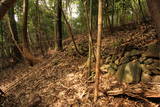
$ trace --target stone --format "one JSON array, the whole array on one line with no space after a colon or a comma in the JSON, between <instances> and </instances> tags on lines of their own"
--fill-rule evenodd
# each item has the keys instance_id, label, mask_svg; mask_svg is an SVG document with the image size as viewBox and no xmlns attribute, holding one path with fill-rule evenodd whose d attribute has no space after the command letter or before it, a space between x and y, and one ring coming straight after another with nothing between
<instances>
[{"instance_id":1,"label":"stone","mask_svg":"<svg viewBox=\"0 0 160 107\"><path fill-rule=\"evenodd\" d=\"M154 76L153 75L152 82L156 82L160 83L160 76L158 75Z\"/></svg>"},{"instance_id":2,"label":"stone","mask_svg":"<svg viewBox=\"0 0 160 107\"><path fill-rule=\"evenodd\" d=\"M146 83L150 81L151 81L151 77L149 72L144 72L143 70L142 74L141 79L142 82Z\"/></svg>"},{"instance_id":3,"label":"stone","mask_svg":"<svg viewBox=\"0 0 160 107\"><path fill-rule=\"evenodd\" d=\"M117 69L118 68L116 64L105 64L101 66L100 69L102 72L107 72L108 73L112 72L115 73Z\"/></svg>"},{"instance_id":4,"label":"stone","mask_svg":"<svg viewBox=\"0 0 160 107\"><path fill-rule=\"evenodd\" d=\"M125 57L129 57L136 56L141 54L141 52L135 49L134 49L130 51L125 53Z\"/></svg>"},{"instance_id":5,"label":"stone","mask_svg":"<svg viewBox=\"0 0 160 107\"><path fill-rule=\"evenodd\" d=\"M120 63L119 59L117 59L114 63L117 65L121 64Z\"/></svg>"},{"instance_id":6,"label":"stone","mask_svg":"<svg viewBox=\"0 0 160 107\"><path fill-rule=\"evenodd\" d=\"M125 69L124 71L126 64L123 64L118 67L118 71L117 71L116 75L120 82L122 82L124 77Z\"/></svg>"},{"instance_id":7,"label":"stone","mask_svg":"<svg viewBox=\"0 0 160 107\"><path fill-rule=\"evenodd\" d=\"M147 68L145 69L149 69L147 70L154 74L156 75L160 75L160 71L158 66L145 65L147 66L144 66Z\"/></svg>"},{"instance_id":8,"label":"stone","mask_svg":"<svg viewBox=\"0 0 160 107\"><path fill-rule=\"evenodd\" d=\"M143 52L145 53L141 55L147 57L159 58L160 60L160 43L158 42L154 43L150 44L149 43L148 48L146 52Z\"/></svg>"},{"instance_id":9,"label":"stone","mask_svg":"<svg viewBox=\"0 0 160 107\"><path fill-rule=\"evenodd\" d=\"M155 61L151 58L148 58L148 59L144 61L144 65L145 64L149 65L153 63Z\"/></svg>"},{"instance_id":10,"label":"stone","mask_svg":"<svg viewBox=\"0 0 160 107\"><path fill-rule=\"evenodd\" d=\"M122 81L128 83L136 82L136 83L140 82L141 78L142 70L139 62L135 60L133 61L126 64L127 65L124 64L120 67L117 73L117 75L120 81Z\"/></svg>"},{"instance_id":11,"label":"stone","mask_svg":"<svg viewBox=\"0 0 160 107\"><path fill-rule=\"evenodd\" d=\"M114 75L116 72L116 70L110 67L109 69L108 67L108 71L110 75Z\"/></svg>"},{"instance_id":12,"label":"stone","mask_svg":"<svg viewBox=\"0 0 160 107\"><path fill-rule=\"evenodd\" d=\"M104 72L108 72L108 70L110 66L109 64L104 64L106 65L102 65L100 68L101 71Z\"/></svg>"},{"instance_id":13,"label":"stone","mask_svg":"<svg viewBox=\"0 0 160 107\"><path fill-rule=\"evenodd\" d=\"M123 64L128 63L130 61L129 58L130 57L123 57L120 59L120 63Z\"/></svg>"},{"instance_id":14,"label":"stone","mask_svg":"<svg viewBox=\"0 0 160 107\"><path fill-rule=\"evenodd\" d=\"M106 58L105 63L107 64L111 62L111 56L110 56Z\"/></svg>"},{"instance_id":15,"label":"stone","mask_svg":"<svg viewBox=\"0 0 160 107\"><path fill-rule=\"evenodd\" d=\"M110 68L114 68L112 69L116 70L118 69L118 66L116 64L112 63L111 65L110 63Z\"/></svg>"}]
</instances>

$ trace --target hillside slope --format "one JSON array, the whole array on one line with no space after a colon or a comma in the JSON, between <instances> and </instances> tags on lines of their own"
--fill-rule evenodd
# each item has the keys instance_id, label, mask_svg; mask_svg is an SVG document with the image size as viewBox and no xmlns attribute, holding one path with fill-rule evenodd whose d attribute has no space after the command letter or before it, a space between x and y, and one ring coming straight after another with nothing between
<instances>
[{"instance_id":1,"label":"hillside slope","mask_svg":"<svg viewBox=\"0 0 160 107\"><path fill-rule=\"evenodd\" d=\"M107 107L118 107L122 106L127 107L145 107L149 106L158 107L158 101L154 102L148 98L144 96L144 90L148 88L149 84L145 84L145 82L135 81L140 83L136 84L130 83L133 80L129 80L129 84L126 83L120 84L117 76L115 76L123 63L127 64L135 60L139 60L143 55L149 48L150 44L157 43L156 33L154 29L151 25L145 26L140 25L136 29L121 31L117 31L112 34L104 34L102 44L102 61L100 84L100 93L98 101L95 103L93 103L93 98L94 82L93 77L87 84L87 80L85 78L85 72L88 70L85 64L87 60L87 57L79 56L76 52L70 38L64 41L65 47L63 52L54 52L46 58L43 62L32 67L26 67L22 66L19 68L14 67L15 73L12 71L5 71L8 72L12 72L12 75L8 73L8 76L2 76L0 84L0 88L6 93L1 100L2 105L8 105L5 107L56 107L54 106L63 107L73 106L90 107L94 106ZM78 35L76 38L76 42L78 45L80 50L84 52L87 56L87 35ZM149 76L158 76L160 73L159 64L159 59L153 59L152 63L156 63L158 71L155 73L153 73ZM124 56L134 50L137 52L134 51L132 56L136 56L132 58L126 60ZM96 46L96 34L94 34L93 37L94 46ZM92 68L93 74L94 76L94 67L95 61L93 61ZM123 76L124 82L128 82ZM160 87L159 83L155 86ZM155 49L158 50L159 46ZM159 56L159 51L157 51L157 52ZM160 58L157 55L156 58ZM140 57L136 54L141 55ZM153 62L156 60L158 62ZM115 67L110 67L112 65ZM151 82L151 80L146 80ZM159 99L160 96L157 95ZM135 90L139 89L140 91Z\"/></svg>"}]
</instances>

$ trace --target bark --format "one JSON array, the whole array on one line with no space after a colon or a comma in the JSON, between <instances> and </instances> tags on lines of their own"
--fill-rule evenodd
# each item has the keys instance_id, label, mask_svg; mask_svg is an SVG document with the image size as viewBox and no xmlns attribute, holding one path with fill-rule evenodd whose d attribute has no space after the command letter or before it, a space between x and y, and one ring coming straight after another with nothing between
<instances>
[{"instance_id":1,"label":"bark","mask_svg":"<svg viewBox=\"0 0 160 107\"><path fill-rule=\"evenodd\" d=\"M145 17L143 12L142 5L140 0L138 0L138 2L141 14L142 14L142 18L145 23Z\"/></svg>"},{"instance_id":2,"label":"bark","mask_svg":"<svg viewBox=\"0 0 160 107\"><path fill-rule=\"evenodd\" d=\"M29 43L27 31L28 15L28 0L24 0L24 4L23 13L23 41L24 47L29 49Z\"/></svg>"},{"instance_id":3,"label":"bark","mask_svg":"<svg viewBox=\"0 0 160 107\"><path fill-rule=\"evenodd\" d=\"M112 28L114 25L114 20L115 8L115 0L113 0L112 3L113 3L112 6L113 10L112 15Z\"/></svg>"},{"instance_id":4,"label":"bark","mask_svg":"<svg viewBox=\"0 0 160 107\"><path fill-rule=\"evenodd\" d=\"M90 0L90 12L89 17L91 18L86 18L90 20L88 21L89 23L89 37L88 35L89 39L88 37L89 41L89 48L88 61L89 62L88 65L88 79L91 75L91 72L92 60L93 47L92 36L92 0Z\"/></svg>"},{"instance_id":5,"label":"bark","mask_svg":"<svg viewBox=\"0 0 160 107\"><path fill-rule=\"evenodd\" d=\"M0 3L0 21L5 14L6 14L10 7L14 6L12 5L17 1L15 0L1 0Z\"/></svg>"},{"instance_id":6,"label":"bark","mask_svg":"<svg viewBox=\"0 0 160 107\"><path fill-rule=\"evenodd\" d=\"M8 14L9 16L10 26L13 33L13 35L15 39L16 42L19 43L19 39L18 35L17 26L14 15L15 14L14 11L14 7L11 7L9 10ZM22 56L18 48L16 47L18 46L14 46L13 48L15 56L16 56L15 60L18 61L22 58Z\"/></svg>"},{"instance_id":7,"label":"bark","mask_svg":"<svg viewBox=\"0 0 160 107\"><path fill-rule=\"evenodd\" d=\"M57 41L56 39L57 45L56 51L57 50L62 50L63 49L62 42L62 12L61 14L62 10L62 0L58 0L57 3L58 3L57 10L57 36L56 34L57 38L56 36Z\"/></svg>"},{"instance_id":8,"label":"bark","mask_svg":"<svg viewBox=\"0 0 160 107\"><path fill-rule=\"evenodd\" d=\"M67 26L67 32L72 38L73 43L76 50L78 54L82 55L83 57L83 54L79 51L75 41L74 39L74 35L73 35L71 27L69 23L70 22L68 22L63 10L62 11L62 12L65 22Z\"/></svg>"},{"instance_id":9,"label":"bark","mask_svg":"<svg viewBox=\"0 0 160 107\"><path fill-rule=\"evenodd\" d=\"M152 18L155 24L158 35L158 38L160 38L160 20L159 22L160 16L160 0L147 0L147 4Z\"/></svg>"},{"instance_id":10,"label":"bark","mask_svg":"<svg viewBox=\"0 0 160 107\"><path fill-rule=\"evenodd\" d=\"M39 8L39 0L36 0L36 17L35 15L36 19L34 20L36 20L35 24L36 32L36 36L38 44L40 48L42 54L44 55L43 44L42 46L41 39L41 35L40 30L41 32L40 27L40 21Z\"/></svg>"},{"instance_id":11,"label":"bark","mask_svg":"<svg viewBox=\"0 0 160 107\"><path fill-rule=\"evenodd\" d=\"M101 52L101 42L102 30L102 26L103 22L102 24L103 20L102 22L103 12L103 0L99 0L98 15L98 31L97 40L97 44L96 59L96 69L95 82L95 86L94 97L94 101L97 101L98 94L99 82L99 78L100 68L100 64L101 54L100 56Z\"/></svg>"},{"instance_id":12,"label":"bark","mask_svg":"<svg viewBox=\"0 0 160 107\"><path fill-rule=\"evenodd\" d=\"M38 58L35 58L30 51L29 47L29 43L27 30L28 16L28 0L24 0L24 4L23 17L23 48L22 52L23 50L23 55L27 61L28 61L31 66L34 66L32 65L36 64L42 60Z\"/></svg>"}]
</instances>

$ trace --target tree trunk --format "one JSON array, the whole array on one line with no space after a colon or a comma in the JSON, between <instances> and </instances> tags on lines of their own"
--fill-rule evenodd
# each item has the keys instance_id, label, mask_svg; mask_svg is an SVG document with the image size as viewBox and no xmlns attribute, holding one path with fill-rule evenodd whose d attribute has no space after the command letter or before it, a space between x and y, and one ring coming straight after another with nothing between
<instances>
[{"instance_id":1,"label":"tree trunk","mask_svg":"<svg viewBox=\"0 0 160 107\"><path fill-rule=\"evenodd\" d=\"M61 14L62 10L62 0L58 0L57 3L58 3L57 10L57 33L56 37L57 35L56 39L57 47L54 48L57 50L62 50L63 49L62 42L62 12Z\"/></svg>"},{"instance_id":2,"label":"tree trunk","mask_svg":"<svg viewBox=\"0 0 160 107\"><path fill-rule=\"evenodd\" d=\"M14 15L15 14L14 11L14 7L11 7L9 10L8 14L9 16L10 26L12 30L14 38L15 39L17 43L19 43L19 39L18 35L17 26ZM15 56L16 56L15 60L18 61L22 58L22 56L18 48L16 47L18 46L14 46L13 48Z\"/></svg>"},{"instance_id":3,"label":"tree trunk","mask_svg":"<svg viewBox=\"0 0 160 107\"><path fill-rule=\"evenodd\" d=\"M27 31L28 15L28 0L24 0L24 4L23 17L23 41L24 47L28 49L29 51L29 43Z\"/></svg>"},{"instance_id":4,"label":"tree trunk","mask_svg":"<svg viewBox=\"0 0 160 107\"><path fill-rule=\"evenodd\" d=\"M68 22L63 10L62 11L62 12L65 22L67 26L67 32L72 38L73 43L76 50L78 54L83 56L83 54L79 51L75 41L73 33L70 25L69 22Z\"/></svg>"},{"instance_id":5,"label":"tree trunk","mask_svg":"<svg viewBox=\"0 0 160 107\"><path fill-rule=\"evenodd\" d=\"M1 0L0 3L0 21L2 18L6 13L9 9L11 6L12 8L12 5L17 1L15 0Z\"/></svg>"},{"instance_id":6,"label":"tree trunk","mask_svg":"<svg viewBox=\"0 0 160 107\"><path fill-rule=\"evenodd\" d=\"M37 63L40 62L41 59L37 58L34 57L30 51L29 47L29 43L27 30L28 16L28 0L24 0L24 7L23 14L24 14L23 18L24 16L23 21L23 55L27 61L28 61L31 66L32 66Z\"/></svg>"},{"instance_id":7,"label":"tree trunk","mask_svg":"<svg viewBox=\"0 0 160 107\"><path fill-rule=\"evenodd\" d=\"M101 53L100 49L101 51L101 42L102 30L102 26L103 22L102 24L103 20L102 22L103 12L103 0L99 0L98 15L98 30L97 41L97 45L96 60L96 69L95 82L95 86L94 97L94 101L97 101L98 93L99 83L99 79L100 65Z\"/></svg>"},{"instance_id":8,"label":"tree trunk","mask_svg":"<svg viewBox=\"0 0 160 107\"><path fill-rule=\"evenodd\" d=\"M114 20L115 8L115 0L113 0L112 3L113 3L112 6L113 11L112 12L112 29L114 26Z\"/></svg>"},{"instance_id":9,"label":"tree trunk","mask_svg":"<svg viewBox=\"0 0 160 107\"><path fill-rule=\"evenodd\" d=\"M147 0L147 4L152 18L156 26L156 29L158 34L158 38L160 38L160 20L159 22L160 16L160 0Z\"/></svg>"},{"instance_id":10,"label":"tree trunk","mask_svg":"<svg viewBox=\"0 0 160 107\"><path fill-rule=\"evenodd\" d=\"M138 2L141 14L142 14L142 21L146 22L145 21L145 17L143 11L142 5L140 0L138 0Z\"/></svg>"},{"instance_id":11,"label":"tree trunk","mask_svg":"<svg viewBox=\"0 0 160 107\"><path fill-rule=\"evenodd\" d=\"M39 7L39 0L36 0L36 16L34 17L36 17L35 21L36 19L35 25L36 31L36 35L38 46L39 48L40 46L39 50L40 49L42 54L44 55L43 45L42 44L41 39L41 35L40 30L41 32L40 27L40 20Z\"/></svg>"}]
</instances>

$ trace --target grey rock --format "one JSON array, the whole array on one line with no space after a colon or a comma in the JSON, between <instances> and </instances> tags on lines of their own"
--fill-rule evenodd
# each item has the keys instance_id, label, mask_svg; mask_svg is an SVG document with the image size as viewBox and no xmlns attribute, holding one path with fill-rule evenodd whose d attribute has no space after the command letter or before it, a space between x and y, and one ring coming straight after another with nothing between
<instances>
[{"instance_id":1,"label":"grey rock","mask_svg":"<svg viewBox=\"0 0 160 107\"><path fill-rule=\"evenodd\" d=\"M145 71L142 72L141 81L146 83L150 81L151 81L151 77L149 72L143 72Z\"/></svg>"},{"instance_id":2,"label":"grey rock","mask_svg":"<svg viewBox=\"0 0 160 107\"><path fill-rule=\"evenodd\" d=\"M149 65L153 63L155 61L151 58L149 58L143 62L145 63L143 64L148 64Z\"/></svg>"},{"instance_id":3,"label":"grey rock","mask_svg":"<svg viewBox=\"0 0 160 107\"><path fill-rule=\"evenodd\" d=\"M118 71L117 74L118 77L120 81L127 82L125 83L130 83L134 82L138 83L141 79L142 70L139 62L134 60L134 61L128 63L121 66Z\"/></svg>"}]
</instances>

